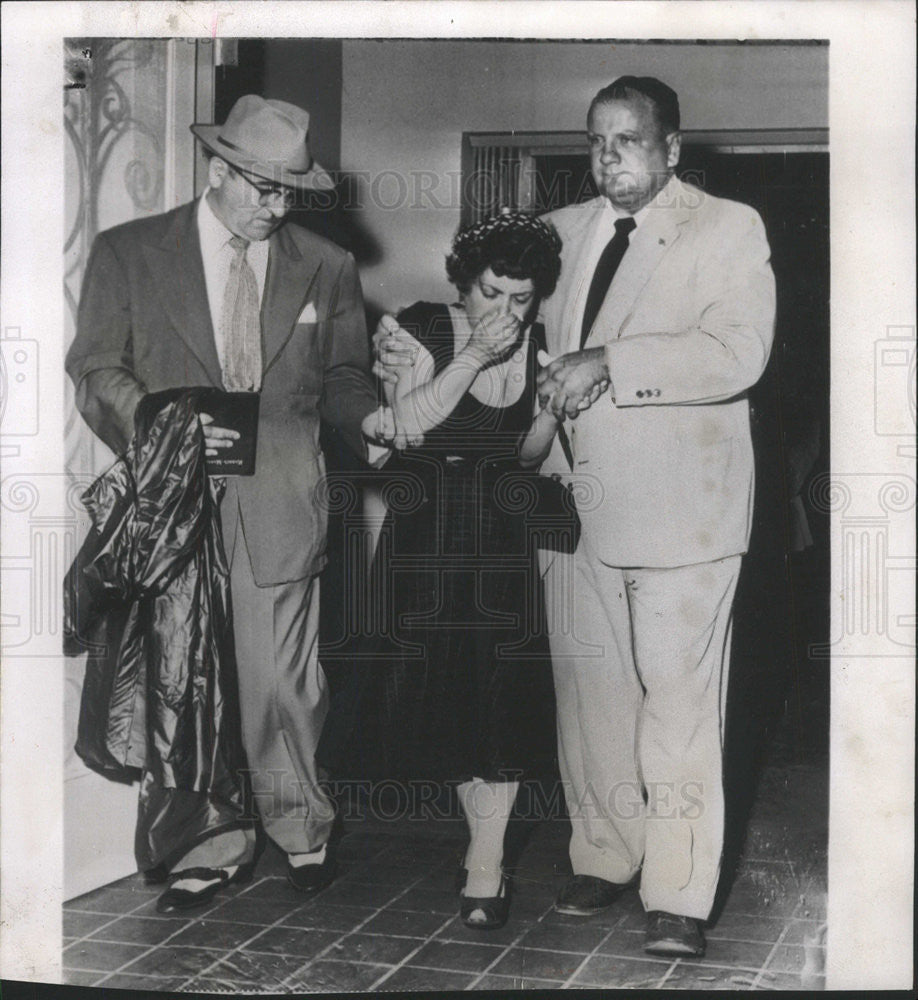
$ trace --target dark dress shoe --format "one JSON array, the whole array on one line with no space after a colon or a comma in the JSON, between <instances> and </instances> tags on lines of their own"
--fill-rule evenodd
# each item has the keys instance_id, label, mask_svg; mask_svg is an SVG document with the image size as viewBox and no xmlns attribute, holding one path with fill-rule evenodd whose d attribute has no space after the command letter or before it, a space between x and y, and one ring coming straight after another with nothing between
<instances>
[{"instance_id":1,"label":"dark dress shoe","mask_svg":"<svg viewBox=\"0 0 918 1000\"><path fill-rule=\"evenodd\" d=\"M649 911L644 950L648 953L665 956L703 956L705 952L705 938L700 921L694 918L661 911Z\"/></svg>"},{"instance_id":2,"label":"dark dress shoe","mask_svg":"<svg viewBox=\"0 0 918 1000\"><path fill-rule=\"evenodd\" d=\"M156 910L161 913L189 910L206 904L220 891L234 884L242 884L251 880L254 869L254 862L248 862L238 866L237 870L231 875L223 868L193 867L172 873L169 878L171 884L187 878L211 883L197 890L176 888L174 884L157 899Z\"/></svg>"},{"instance_id":3,"label":"dark dress shoe","mask_svg":"<svg viewBox=\"0 0 918 1000\"><path fill-rule=\"evenodd\" d=\"M616 883L598 877L587 875L574 875L561 890L555 902L555 910L563 914L578 916L592 916L603 911L612 905L622 893L637 884L637 877L626 883Z\"/></svg>"},{"instance_id":4,"label":"dark dress shoe","mask_svg":"<svg viewBox=\"0 0 918 1000\"><path fill-rule=\"evenodd\" d=\"M460 895L460 916L465 926L473 929L486 930L503 927L507 920L509 912L509 884L502 874L498 894L492 897L476 897ZM471 919L474 911L481 911L484 919Z\"/></svg>"},{"instance_id":5,"label":"dark dress shoe","mask_svg":"<svg viewBox=\"0 0 918 1000\"><path fill-rule=\"evenodd\" d=\"M297 866L292 865L288 859L286 872L288 882L299 892L306 895L314 895L326 888L332 883L337 874L337 864L332 845L329 841L326 845L326 856L323 862L316 864L308 864Z\"/></svg>"}]
</instances>

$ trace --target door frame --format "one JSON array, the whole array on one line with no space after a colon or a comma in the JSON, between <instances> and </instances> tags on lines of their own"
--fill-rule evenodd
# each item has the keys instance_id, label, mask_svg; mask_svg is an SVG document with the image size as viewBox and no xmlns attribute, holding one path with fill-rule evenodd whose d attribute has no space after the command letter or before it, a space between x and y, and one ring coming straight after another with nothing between
<instances>
[{"instance_id":1,"label":"door frame","mask_svg":"<svg viewBox=\"0 0 918 1000\"><path fill-rule=\"evenodd\" d=\"M151 40L117 40L125 49L106 63L99 51L102 39L69 39L71 51L94 60L91 84L99 88L94 95L85 88L69 88L64 106L69 158L65 158L64 217L73 222L64 244L65 337L68 343L75 333L77 299L91 245L97 234L100 202L107 198L104 227L147 215L152 209L168 211L193 198L207 180L203 157L188 127L194 122L213 121L215 65L215 47L211 39L156 39L164 67L164 114L144 134L156 136L144 149L146 159L137 169L161 179L161 203L154 208L138 202L122 171L111 169L110 147L126 134L126 122L133 122L126 81L136 84L147 63L135 43L149 45ZM63 899L68 900L137 871L134 842L138 794L136 786L110 780L89 769L74 751L86 656L65 659L63 769ZM72 392L68 389L72 415L65 426L64 471L71 485L64 529L69 557L78 549L90 525L78 497L80 492L110 465L114 457L73 409ZM97 112L108 87L118 98L119 118ZM36 568L44 578L60 579L70 559L62 565ZM60 549L46 546L53 554Z\"/></svg>"},{"instance_id":2,"label":"door frame","mask_svg":"<svg viewBox=\"0 0 918 1000\"><path fill-rule=\"evenodd\" d=\"M588 150L585 131L556 131L552 132L464 132L462 136L461 157L461 217L463 225L477 220L483 213L473 198L478 188L468 180L500 169L500 153L512 157L513 170L518 171L516 181L511 187L515 204L506 206L525 211L535 211L535 156L587 154ZM829 152L829 130L825 128L737 129L682 130L682 141L685 146L703 146L722 153L764 153ZM495 187L506 190L498 179Z\"/></svg>"}]
</instances>

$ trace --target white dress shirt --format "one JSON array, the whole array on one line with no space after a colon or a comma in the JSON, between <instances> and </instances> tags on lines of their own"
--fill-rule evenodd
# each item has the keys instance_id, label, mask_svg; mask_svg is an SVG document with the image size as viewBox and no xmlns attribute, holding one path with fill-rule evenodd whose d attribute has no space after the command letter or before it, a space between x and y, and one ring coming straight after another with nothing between
<instances>
[{"instance_id":1,"label":"white dress shirt","mask_svg":"<svg viewBox=\"0 0 918 1000\"><path fill-rule=\"evenodd\" d=\"M582 258L582 271L584 278L581 282L578 294L574 304L574 316L570 329L571 341L567 346L568 351L576 352L580 350L580 340L582 323L592 278L603 251L615 234L615 223L629 214L614 207L609 200L605 198L602 212L597 213L597 218L592 229L588 254ZM649 203L633 215L636 227L629 236L629 244L638 228L646 217L649 210Z\"/></svg>"}]
</instances>

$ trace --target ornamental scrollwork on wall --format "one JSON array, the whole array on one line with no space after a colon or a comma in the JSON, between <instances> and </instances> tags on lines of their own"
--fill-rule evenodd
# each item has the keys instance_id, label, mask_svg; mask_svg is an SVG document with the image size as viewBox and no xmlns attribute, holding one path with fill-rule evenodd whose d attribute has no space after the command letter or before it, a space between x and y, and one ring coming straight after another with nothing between
<instances>
[{"instance_id":1,"label":"ornamental scrollwork on wall","mask_svg":"<svg viewBox=\"0 0 918 1000\"><path fill-rule=\"evenodd\" d=\"M80 282L90 244L101 227L162 208L164 173L163 137L166 123L165 67L167 39L71 39L65 43L64 127L67 144L65 165L66 219L64 293L70 316L75 319ZM101 219L103 211L121 218Z\"/></svg>"}]
</instances>

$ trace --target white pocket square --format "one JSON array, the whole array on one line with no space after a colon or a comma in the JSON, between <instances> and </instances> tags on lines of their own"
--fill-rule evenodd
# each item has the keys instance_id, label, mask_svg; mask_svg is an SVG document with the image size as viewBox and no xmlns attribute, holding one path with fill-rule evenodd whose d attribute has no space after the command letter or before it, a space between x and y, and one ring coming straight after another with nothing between
<instances>
[{"instance_id":1,"label":"white pocket square","mask_svg":"<svg viewBox=\"0 0 918 1000\"><path fill-rule=\"evenodd\" d=\"M296 322L302 324L307 323L315 323L317 320L317 314L314 302L309 302L303 309Z\"/></svg>"}]
</instances>

